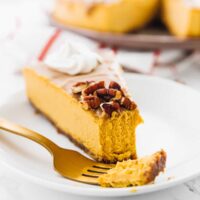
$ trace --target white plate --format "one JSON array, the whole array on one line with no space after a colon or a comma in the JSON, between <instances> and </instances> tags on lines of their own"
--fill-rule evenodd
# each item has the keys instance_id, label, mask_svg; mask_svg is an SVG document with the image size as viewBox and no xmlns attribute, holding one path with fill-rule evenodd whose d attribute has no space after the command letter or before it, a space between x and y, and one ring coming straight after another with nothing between
<instances>
[{"instance_id":1,"label":"white plate","mask_svg":"<svg viewBox=\"0 0 200 200\"><path fill-rule=\"evenodd\" d=\"M137 146L139 156L150 154L162 148L166 150L168 155L166 172L160 175L153 184L136 188L136 192L131 188L122 188L120 189L106 188L84 184L68 180L58 175L52 168L52 160L50 154L40 146L35 143L24 138L1 131L0 138L0 160L15 171L34 182L54 189L71 193L83 195L104 196L123 196L140 194L154 191L166 188L188 180L200 174L200 128L199 124L200 114L200 93L183 85L166 80L158 78L139 75L134 75L126 74L125 76L130 90L142 113L145 123L138 128L137 133ZM79 151L65 136L58 134L54 127L44 118L40 115L35 113L33 109L29 104L23 91L11 97L9 102L3 105L0 109L1 116L16 122L41 133L54 141L59 145L66 148L70 148Z\"/></svg>"}]
</instances>

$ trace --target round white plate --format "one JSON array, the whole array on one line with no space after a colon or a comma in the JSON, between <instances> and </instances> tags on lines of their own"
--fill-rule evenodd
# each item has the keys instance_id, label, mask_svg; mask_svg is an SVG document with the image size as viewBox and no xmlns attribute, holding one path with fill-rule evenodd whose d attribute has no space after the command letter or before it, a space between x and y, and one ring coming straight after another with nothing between
<instances>
[{"instance_id":1,"label":"round white plate","mask_svg":"<svg viewBox=\"0 0 200 200\"><path fill-rule=\"evenodd\" d=\"M200 174L200 127L199 123L200 115L200 93L186 86L166 80L158 78L145 76L141 75L125 74L126 79L130 90L141 111L141 113L145 121L137 130L137 147L139 156L150 154L162 148L165 149L168 155L166 172L160 175L153 184L135 188L103 188L96 186L80 183L68 180L58 175L53 169L51 155L42 147L35 143L24 138L1 131L0 136L0 160L12 169L30 180L42 185L58 190L81 195L102 196L123 196L140 194L154 191L170 187L188 180ZM55 128L43 117L35 112L26 99L24 90L11 97L9 101L0 108L0 116L21 124L42 134L51 139L62 147L74 149L81 152L78 148L73 145L65 136L58 134Z\"/></svg>"}]
</instances>

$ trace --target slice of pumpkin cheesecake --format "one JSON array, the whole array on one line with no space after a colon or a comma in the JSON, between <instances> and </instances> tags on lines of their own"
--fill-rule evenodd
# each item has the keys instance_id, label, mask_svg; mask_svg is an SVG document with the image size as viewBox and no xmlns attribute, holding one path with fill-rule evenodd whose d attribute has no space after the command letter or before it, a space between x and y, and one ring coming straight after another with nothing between
<instances>
[{"instance_id":1,"label":"slice of pumpkin cheesecake","mask_svg":"<svg viewBox=\"0 0 200 200\"><path fill-rule=\"evenodd\" d=\"M85 28L98 31L105 32L109 32L122 33L130 31L134 31L142 28L146 26L156 15L160 4L159 0L105 0L56 0L52 15L53 20L57 23L66 26L70 26L81 28Z\"/></svg>"},{"instance_id":2,"label":"slice of pumpkin cheesecake","mask_svg":"<svg viewBox=\"0 0 200 200\"><path fill-rule=\"evenodd\" d=\"M63 49L58 51L43 63L37 63L23 70L26 84L26 89L28 98L34 107L42 113L63 133L76 144L88 153L94 158L99 161L112 163L126 159L134 159L137 157L136 150L136 144L135 129L142 121L139 111L135 103L131 100L117 67L110 62L106 62L98 60L99 56L89 51L86 52L68 45L66 45Z\"/></svg>"},{"instance_id":3,"label":"slice of pumpkin cheesecake","mask_svg":"<svg viewBox=\"0 0 200 200\"><path fill-rule=\"evenodd\" d=\"M122 161L124 162L118 162L114 168L109 170L106 174L101 175L98 179L100 185L104 187L118 187L139 186L147 184L152 183L159 174L159 173L164 171L166 163L167 155L165 151L161 150L151 155L140 158L141 159Z\"/></svg>"},{"instance_id":4,"label":"slice of pumpkin cheesecake","mask_svg":"<svg viewBox=\"0 0 200 200\"><path fill-rule=\"evenodd\" d=\"M198 0L162 0L162 14L163 20L166 25L173 34L180 37L200 37L200 1Z\"/></svg>"}]
</instances>

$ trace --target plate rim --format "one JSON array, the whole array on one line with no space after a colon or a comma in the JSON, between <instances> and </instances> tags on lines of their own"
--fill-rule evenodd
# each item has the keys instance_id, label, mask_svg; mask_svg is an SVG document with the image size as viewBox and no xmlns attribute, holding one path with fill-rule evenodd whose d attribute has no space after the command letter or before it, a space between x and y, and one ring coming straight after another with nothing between
<instances>
[{"instance_id":1,"label":"plate rim","mask_svg":"<svg viewBox=\"0 0 200 200\"><path fill-rule=\"evenodd\" d=\"M100 196L104 197L115 196L127 196L144 194L153 192L161 190L172 187L179 184L186 182L200 175L200 170L191 175L187 175L161 183L158 185L153 184L149 185L142 186L136 187L136 188L136 192L130 191L135 187L121 188L102 188L102 186L98 192L98 188L87 188L81 187L73 186L61 183L54 182L50 180L46 180L44 179L40 176L35 176L31 174L28 172L24 172L15 166L12 166L12 162L8 161L0 152L0 162L5 166L17 174L20 175L30 181L40 185L45 186L48 188L55 189L59 191L65 192L78 195L77 194L77 190L79 191L79 195L88 196ZM184 88L187 90L190 90L200 96L200 92L197 90L193 88L174 81L170 80L166 78L157 77L148 75L144 75L132 73L124 73L124 76L129 78L142 79L140 80L148 79L152 81L160 81L166 84L172 85ZM0 102L0 109L9 104L10 103L6 102L14 96L20 93L25 92L25 89L16 92L8 96L7 100Z\"/></svg>"}]
</instances>

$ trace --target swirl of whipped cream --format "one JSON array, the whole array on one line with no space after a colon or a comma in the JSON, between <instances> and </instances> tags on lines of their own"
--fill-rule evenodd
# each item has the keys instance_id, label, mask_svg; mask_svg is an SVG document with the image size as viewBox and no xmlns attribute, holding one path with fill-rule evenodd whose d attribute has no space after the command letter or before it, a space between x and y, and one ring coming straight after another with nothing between
<instances>
[{"instance_id":1,"label":"swirl of whipped cream","mask_svg":"<svg viewBox=\"0 0 200 200\"><path fill-rule=\"evenodd\" d=\"M98 54L94 53L84 46L76 44L77 43L66 42L61 48L56 51L48 56L47 57L44 61L44 62L48 67L60 72L65 73L71 75L81 74L85 74L90 72L96 68L102 61L102 59Z\"/></svg>"}]
</instances>

